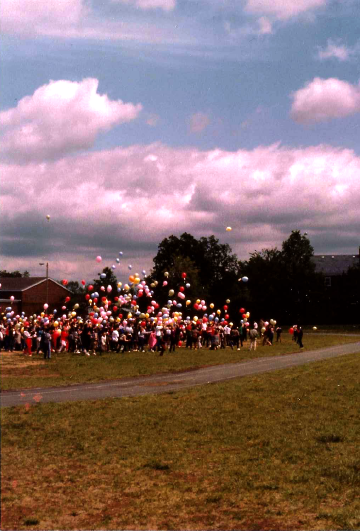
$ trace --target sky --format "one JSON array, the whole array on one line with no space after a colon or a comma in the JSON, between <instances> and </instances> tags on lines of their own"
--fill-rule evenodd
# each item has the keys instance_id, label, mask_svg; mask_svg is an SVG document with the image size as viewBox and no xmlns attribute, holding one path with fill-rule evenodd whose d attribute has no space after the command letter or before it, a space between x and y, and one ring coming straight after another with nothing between
<instances>
[{"instance_id":1,"label":"sky","mask_svg":"<svg viewBox=\"0 0 360 531\"><path fill-rule=\"evenodd\" d=\"M133 271L150 270L160 240L187 232L197 238L214 234L223 243L228 243L242 261L253 251L281 245L294 229L307 232L316 254L358 254L360 242L360 73L359 0L135 0L2 0L0 10L2 42L1 67L0 145L1 269L28 271L34 276L45 274L43 262L48 262L51 278L75 280L92 279L100 269L95 257L102 256L102 267L112 267L119 280L127 277L130 263Z\"/></svg>"}]
</instances>

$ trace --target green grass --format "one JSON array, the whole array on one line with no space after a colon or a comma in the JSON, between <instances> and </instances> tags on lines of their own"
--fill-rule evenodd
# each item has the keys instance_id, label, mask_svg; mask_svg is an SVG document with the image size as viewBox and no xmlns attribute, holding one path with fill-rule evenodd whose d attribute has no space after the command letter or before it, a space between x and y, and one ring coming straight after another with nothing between
<instances>
[{"instance_id":1,"label":"green grass","mask_svg":"<svg viewBox=\"0 0 360 531\"><path fill-rule=\"evenodd\" d=\"M208 385L184 391L154 396L59 404L44 404L4 409L2 415L2 529L207 529L271 530L276 529L360 529L360 479L359 354L339 358L219 384Z\"/></svg>"},{"instance_id":2,"label":"green grass","mask_svg":"<svg viewBox=\"0 0 360 531\"><path fill-rule=\"evenodd\" d=\"M177 371L205 366L250 360L258 357L279 356L299 351L299 347L293 342L288 334L284 334L283 343L274 343L273 347L265 346L259 346L255 353L248 350L248 343L239 351L230 349L213 351L206 349L197 350L177 349L175 353L167 353L161 358L157 353L145 352L132 352L123 354L107 353L101 356L89 357L77 354L53 354L52 360L43 360L41 355L30 358L18 353L9 354L1 352L1 385L3 390L39 387L44 387L93 382L173 371ZM349 337L338 335L323 335L315 334L304 335L304 345L307 350L311 350L341 344L349 343L360 340L360 336Z\"/></svg>"}]
</instances>

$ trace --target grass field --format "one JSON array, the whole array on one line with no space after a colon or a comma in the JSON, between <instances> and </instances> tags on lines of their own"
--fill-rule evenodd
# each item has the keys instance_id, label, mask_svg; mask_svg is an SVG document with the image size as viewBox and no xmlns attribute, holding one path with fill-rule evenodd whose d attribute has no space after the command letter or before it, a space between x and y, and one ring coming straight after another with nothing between
<instances>
[{"instance_id":1,"label":"grass field","mask_svg":"<svg viewBox=\"0 0 360 531\"><path fill-rule=\"evenodd\" d=\"M290 335L285 335L282 343L274 343L273 347L265 346L259 346L255 353L248 350L248 342L240 351L228 349L213 351L206 349L197 350L177 349L175 353L167 353L161 358L157 353L145 352L132 352L123 354L109 353L99 356L89 358L83 355L75 354L53 354L52 360L44 360L42 355L34 355L30 358L20 353L8 353L2 352L0 356L1 370L1 385L3 390L38 387L45 387L102 381L112 379L188 369L198 367L249 360L257 357L278 356L299 352L299 347L292 341ZM304 344L306 349L311 350L360 340L360 336L304 334Z\"/></svg>"},{"instance_id":2,"label":"grass field","mask_svg":"<svg viewBox=\"0 0 360 531\"><path fill-rule=\"evenodd\" d=\"M227 530L360 529L360 476L359 355L350 355L303 366L179 392L154 396L61 404L40 404L29 407L6 408L2 413L2 529L222 529Z\"/></svg>"}]
</instances>

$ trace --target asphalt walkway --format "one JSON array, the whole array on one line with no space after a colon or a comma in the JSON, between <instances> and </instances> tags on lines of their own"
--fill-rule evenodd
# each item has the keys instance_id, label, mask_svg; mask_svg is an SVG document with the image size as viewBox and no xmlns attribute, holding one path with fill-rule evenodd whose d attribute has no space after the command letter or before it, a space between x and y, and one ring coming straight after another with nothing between
<instances>
[{"instance_id":1,"label":"asphalt walkway","mask_svg":"<svg viewBox=\"0 0 360 531\"><path fill-rule=\"evenodd\" d=\"M275 357L258 358L251 361L219 365L173 373L166 373L87 384L79 384L61 387L25 389L13 391L1 391L1 407L5 407L48 402L61 402L85 400L96 400L111 397L117 398L156 394L184 389L201 385L214 383L276 370L295 367L308 363L360 352L360 342L309 351L301 351L297 353Z\"/></svg>"}]
</instances>

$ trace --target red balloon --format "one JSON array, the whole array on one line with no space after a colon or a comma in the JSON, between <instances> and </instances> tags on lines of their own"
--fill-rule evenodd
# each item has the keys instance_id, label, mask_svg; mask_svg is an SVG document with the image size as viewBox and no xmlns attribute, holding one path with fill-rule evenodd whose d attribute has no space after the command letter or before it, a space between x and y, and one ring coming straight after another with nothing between
<instances>
[{"instance_id":1,"label":"red balloon","mask_svg":"<svg viewBox=\"0 0 360 531\"><path fill-rule=\"evenodd\" d=\"M90 299L90 295L88 294L86 294L85 297L86 300L89 300Z\"/></svg>"},{"instance_id":2,"label":"red balloon","mask_svg":"<svg viewBox=\"0 0 360 531\"><path fill-rule=\"evenodd\" d=\"M121 312L119 315L119 318L122 318L123 316L123 314Z\"/></svg>"},{"instance_id":3,"label":"red balloon","mask_svg":"<svg viewBox=\"0 0 360 531\"><path fill-rule=\"evenodd\" d=\"M114 301L117 302L119 298L117 296L116 298L115 296Z\"/></svg>"},{"instance_id":4,"label":"red balloon","mask_svg":"<svg viewBox=\"0 0 360 531\"><path fill-rule=\"evenodd\" d=\"M137 304L136 300L132 300L131 303L133 306L136 306Z\"/></svg>"},{"instance_id":5,"label":"red balloon","mask_svg":"<svg viewBox=\"0 0 360 531\"><path fill-rule=\"evenodd\" d=\"M93 300L95 304L96 303L98 302L98 298L94 298Z\"/></svg>"},{"instance_id":6,"label":"red balloon","mask_svg":"<svg viewBox=\"0 0 360 531\"><path fill-rule=\"evenodd\" d=\"M199 309L199 305L196 303L195 302L193 307L197 310Z\"/></svg>"},{"instance_id":7,"label":"red balloon","mask_svg":"<svg viewBox=\"0 0 360 531\"><path fill-rule=\"evenodd\" d=\"M289 329L289 333L292 334L294 333L294 329L292 327Z\"/></svg>"},{"instance_id":8,"label":"red balloon","mask_svg":"<svg viewBox=\"0 0 360 531\"><path fill-rule=\"evenodd\" d=\"M68 295L65 299L65 303L69 302L70 301L70 297Z\"/></svg>"},{"instance_id":9,"label":"red balloon","mask_svg":"<svg viewBox=\"0 0 360 531\"><path fill-rule=\"evenodd\" d=\"M114 312L118 311L118 307L114 306L113 309Z\"/></svg>"},{"instance_id":10,"label":"red balloon","mask_svg":"<svg viewBox=\"0 0 360 531\"><path fill-rule=\"evenodd\" d=\"M185 279L187 276L186 272L183 272L182 274L182 278Z\"/></svg>"},{"instance_id":11,"label":"red balloon","mask_svg":"<svg viewBox=\"0 0 360 531\"><path fill-rule=\"evenodd\" d=\"M95 288L94 287L93 285L89 285L88 287L88 291L91 291Z\"/></svg>"},{"instance_id":12,"label":"red balloon","mask_svg":"<svg viewBox=\"0 0 360 531\"><path fill-rule=\"evenodd\" d=\"M206 323L208 320L206 317L203 317L202 320L202 322Z\"/></svg>"},{"instance_id":13,"label":"red balloon","mask_svg":"<svg viewBox=\"0 0 360 531\"><path fill-rule=\"evenodd\" d=\"M229 314L226 314L225 317L225 319L229 319Z\"/></svg>"},{"instance_id":14,"label":"red balloon","mask_svg":"<svg viewBox=\"0 0 360 531\"><path fill-rule=\"evenodd\" d=\"M159 304L157 302L155 306L156 309L159 308Z\"/></svg>"},{"instance_id":15,"label":"red balloon","mask_svg":"<svg viewBox=\"0 0 360 531\"><path fill-rule=\"evenodd\" d=\"M240 308L239 313L243 314L244 312L245 314L245 308Z\"/></svg>"},{"instance_id":16,"label":"red balloon","mask_svg":"<svg viewBox=\"0 0 360 531\"><path fill-rule=\"evenodd\" d=\"M180 286L179 291L184 292L185 290L184 286Z\"/></svg>"},{"instance_id":17,"label":"red balloon","mask_svg":"<svg viewBox=\"0 0 360 531\"><path fill-rule=\"evenodd\" d=\"M102 302L108 301L107 300L107 296L106 298L105 296L101 298Z\"/></svg>"},{"instance_id":18,"label":"red balloon","mask_svg":"<svg viewBox=\"0 0 360 531\"><path fill-rule=\"evenodd\" d=\"M224 305L223 308L225 311L228 310L228 306L226 305Z\"/></svg>"},{"instance_id":19,"label":"red balloon","mask_svg":"<svg viewBox=\"0 0 360 531\"><path fill-rule=\"evenodd\" d=\"M62 283L65 287L68 283L68 280L64 279L63 278Z\"/></svg>"},{"instance_id":20,"label":"red balloon","mask_svg":"<svg viewBox=\"0 0 360 531\"><path fill-rule=\"evenodd\" d=\"M92 318L94 316L94 312L90 312L89 314Z\"/></svg>"},{"instance_id":21,"label":"red balloon","mask_svg":"<svg viewBox=\"0 0 360 531\"><path fill-rule=\"evenodd\" d=\"M243 319L247 318L246 317L246 314L244 314L246 313L242 314Z\"/></svg>"},{"instance_id":22,"label":"red balloon","mask_svg":"<svg viewBox=\"0 0 360 531\"><path fill-rule=\"evenodd\" d=\"M81 284L85 286L86 282L87 281L83 280L82 279Z\"/></svg>"},{"instance_id":23,"label":"red balloon","mask_svg":"<svg viewBox=\"0 0 360 531\"><path fill-rule=\"evenodd\" d=\"M224 325L224 326L228 324L228 322L226 320L221 323Z\"/></svg>"}]
</instances>

